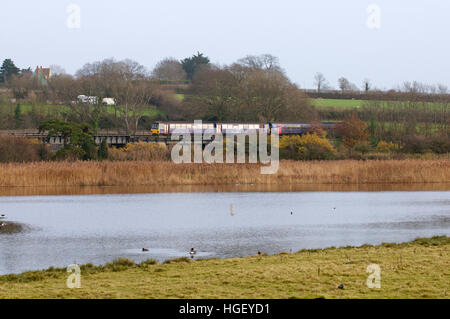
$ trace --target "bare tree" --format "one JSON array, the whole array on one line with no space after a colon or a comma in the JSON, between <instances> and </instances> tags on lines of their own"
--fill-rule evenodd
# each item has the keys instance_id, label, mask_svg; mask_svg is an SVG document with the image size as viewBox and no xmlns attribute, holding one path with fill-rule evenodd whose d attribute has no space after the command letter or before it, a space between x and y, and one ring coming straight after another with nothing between
<instances>
[{"instance_id":1,"label":"bare tree","mask_svg":"<svg viewBox=\"0 0 450 319\"><path fill-rule=\"evenodd\" d=\"M190 113L185 117L194 116L208 120L231 121L258 122L310 120L315 117L315 111L305 94L289 81L287 77L280 73L266 70L247 67L240 64L234 64L229 67L211 69L198 75L191 87L191 94L187 95L184 101L184 110Z\"/></svg>"},{"instance_id":2,"label":"bare tree","mask_svg":"<svg viewBox=\"0 0 450 319\"><path fill-rule=\"evenodd\" d=\"M236 64L249 68L253 69L257 69L275 71L282 73L284 73L279 63L279 59L272 55L268 54L264 54L259 56L249 55L240 59L236 63Z\"/></svg>"},{"instance_id":3,"label":"bare tree","mask_svg":"<svg viewBox=\"0 0 450 319\"><path fill-rule=\"evenodd\" d=\"M327 81L323 74L319 72L317 72L314 77L314 85L316 86L318 94L319 94L324 87L325 86L327 86Z\"/></svg>"},{"instance_id":4,"label":"bare tree","mask_svg":"<svg viewBox=\"0 0 450 319\"><path fill-rule=\"evenodd\" d=\"M103 97L109 97L114 98L116 102L114 106L115 116L122 121L127 133L138 128L139 121L147 110L151 108L150 103L151 98L154 91L153 84L148 75L146 68L135 61L127 59L120 61L116 61L113 59L106 59L106 60L86 65L77 72L77 77L81 82L84 89L83 94L97 96L100 103ZM98 113L102 106L99 104L93 109Z\"/></svg>"},{"instance_id":5,"label":"bare tree","mask_svg":"<svg viewBox=\"0 0 450 319\"><path fill-rule=\"evenodd\" d=\"M50 65L50 68L49 66L52 75L61 75L66 74L66 70L62 67L58 65Z\"/></svg>"},{"instance_id":6,"label":"bare tree","mask_svg":"<svg viewBox=\"0 0 450 319\"><path fill-rule=\"evenodd\" d=\"M347 91L354 91L358 90L358 87L354 84L349 81L349 80L344 77L342 77L338 79L338 85L342 92Z\"/></svg>"},{"instance_id":7,"label":"bare tree","mask_svg":"<svg viewBox=\"0 0 450 319\"><path fill-rule=\"evenodd\" d=\"M181 81L186 80L187 76L180 62L174 58L168 58L164 59L157 63L155 67L152 72L152 76L160 80L169 81Z\"/></svg>"}]
</instances>

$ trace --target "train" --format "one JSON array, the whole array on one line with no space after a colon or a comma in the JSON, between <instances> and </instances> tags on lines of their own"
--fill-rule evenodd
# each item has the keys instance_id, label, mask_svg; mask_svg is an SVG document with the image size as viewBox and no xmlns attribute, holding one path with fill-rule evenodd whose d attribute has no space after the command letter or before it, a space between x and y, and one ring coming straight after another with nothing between
<instances>
[{"instance_id":1,"label":"train","mask_svg":"<svg viewBox=\"0 0 450 319\"><path fill-rule=\"evenodd\" d=\"M270 135L275 130L280 135L301 135L309 132L312 127L312 124L298 123L231 123L209 122L194 123L190 122L176 122L160 121L152 124L151 129L151 135L162 135L164 136L172 134L176 130L192 134L195 132L206 132L214 134L240 134L252 132L262 132ZM336 128L336 124L325 123L321 123L322 130L330 130Z\"/></svg>"}]
</instances>

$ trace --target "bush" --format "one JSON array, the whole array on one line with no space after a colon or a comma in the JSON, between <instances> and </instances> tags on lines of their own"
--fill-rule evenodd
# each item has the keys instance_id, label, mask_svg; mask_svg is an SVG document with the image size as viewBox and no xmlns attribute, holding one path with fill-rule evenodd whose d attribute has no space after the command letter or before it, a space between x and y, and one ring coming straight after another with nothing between
<instances>
[{"instance_id":1,"label":"bush","mask_svg":"<svg viewBox=\"0 0 450 319\"><path fill-rule=\"evenodd\" d=\"M420 135L410 135L405 138L405 140L403 150L407 153L425 153L425 151L430 149L428 145L427 146L427 141L425 137Z\"/></svg>"},{"instance_id":2,"label":"bush","mask_svg":"<svg viewBox=\"0 0 450 319\"><path fill-rule=\"evenodd\" d=\"M33 162L48 159L48 152L46 146L40 142L36 140L31 140L24 138L5 135L6 136L0 136L0 162Z\"/></svg>"},{"instance_id":3,"label":"bush","mask_svg":"<svg viewBox=\"0 0 450 319\"><path fill-rule=\"evenodd\" d=\"M354 146L354 150L363 154L370 152L372 150L372 146L366 141L361 141L363 142L359 142Z\"/></svg>"},{"instance_id":4,"label":"bush","mask_svg":"<svg viewBox=\"0 0 450 319\"><path fill-rule=\"evenodd\" d=\"M380 141L377 146L376 149L377 152L385 153L389 153L398 151L399 149L399 145L392 142Z\"/></svg>"},{"instance_id":5,"label":"bush","mask_svg":"<svg viewBox=\"0 0 450 319\"><path fill-rule=\"evenodd\" d=\"M430 148L434 153L441 154L449 153L450 151L450 138L449 138L445 136L435 136L430 139L430 143L429 144Z\"/></svg>"},{"instance_id":6,"label":"bush","mask_svg":"<svg viewBox=\"0 0 450 319\"><path fill-rule=\"evenodd\" d=\"M331 144L328 139L319 136L314 133L312 134L307 134L300 136L284 136L280 138L280 153L282 158L290 159L311 160L320 160L331 159L336 152L335 148Z\"/></svg>"}]
</instances>

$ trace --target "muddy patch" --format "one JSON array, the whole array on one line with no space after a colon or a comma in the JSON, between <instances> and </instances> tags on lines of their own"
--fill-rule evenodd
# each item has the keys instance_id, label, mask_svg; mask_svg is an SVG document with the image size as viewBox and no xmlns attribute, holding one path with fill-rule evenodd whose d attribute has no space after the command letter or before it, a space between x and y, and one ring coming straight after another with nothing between
<instances>
[{"instance_id":1,"label":"muddy patch","mask_svg":"<svg viewBox=\"0 0 450 319\"><path fill-rule=\"evenodd\" d=\"M12 222L7 222L3 221L3 225L1 226L0 227L0 235L9 234L13 234L25 232L28 228L26 225L20 223Z\"/></svg>"}]
</instances>

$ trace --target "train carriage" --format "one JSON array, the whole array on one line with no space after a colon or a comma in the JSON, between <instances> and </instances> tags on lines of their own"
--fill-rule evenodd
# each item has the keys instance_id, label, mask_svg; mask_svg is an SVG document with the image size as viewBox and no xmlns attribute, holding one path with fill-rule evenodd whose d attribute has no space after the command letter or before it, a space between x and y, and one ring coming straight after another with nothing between
<instances>
[{"instance_id":1,"label":"train carriage","mask_svg":"<svg viewBox=\"0 0 450 319\"><path fill-rule=\"evenodd\" d=\"M175 132L192 134L197 133L226 134L247 134L253 132L261 132L269 134L275 129L279 135L287 135L292 134L299 135L308 133L312 126L311 124L299 123L230 123L208 122L197 123L187 122L169 122L161 121L153 124L151 130L152 135L169 135ZM336 124L321 124L322 128L327 129L331 129L335 128Z\"/></svg>"}]
</instances>

